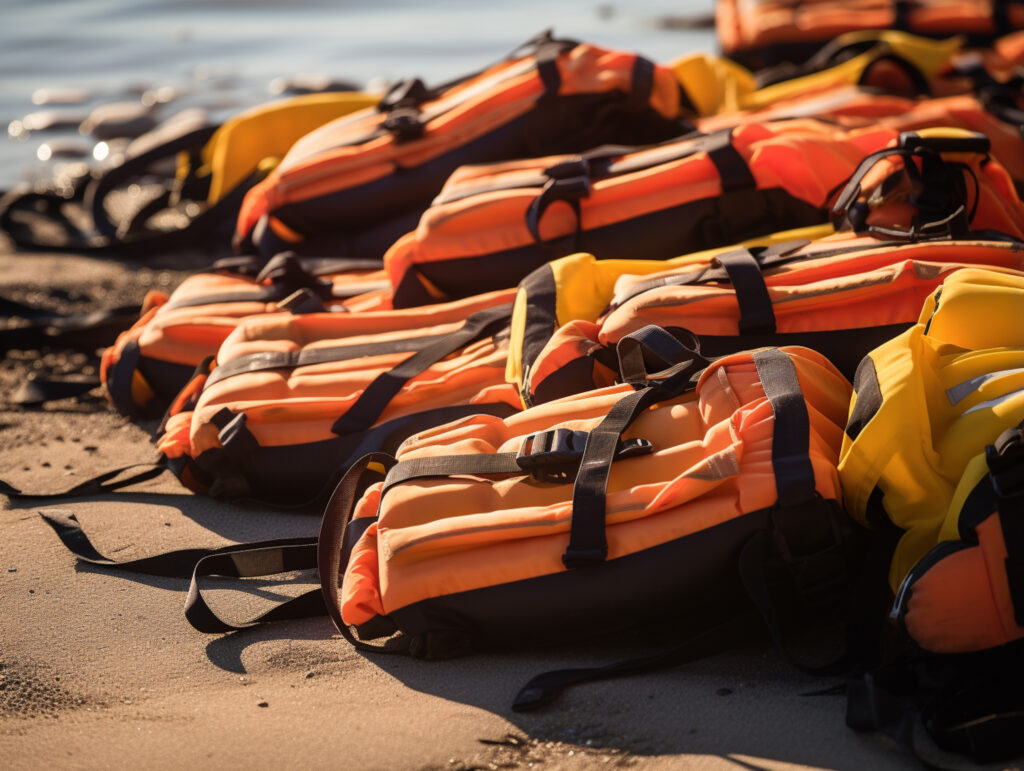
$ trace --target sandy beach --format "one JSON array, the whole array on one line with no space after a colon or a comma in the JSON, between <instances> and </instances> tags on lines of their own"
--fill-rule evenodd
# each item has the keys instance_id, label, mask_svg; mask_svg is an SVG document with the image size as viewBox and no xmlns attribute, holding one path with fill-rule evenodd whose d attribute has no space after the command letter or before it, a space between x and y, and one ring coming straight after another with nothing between
<instances>
[{"instance_id":1,"label":"sandy beach","mask_svg":"<svg viewBox=\"0 0 1024 771\"><path fill-rule=\"evenodd\" d=\"M534 714L515 714L508 708L517 690L532 676L549 669L606 662L659 650L671 640L633 639L539 652L430 662L355 652L324 619L285 623L223 636L206 636L192 630L182 613L187 581L144 577L77 564L38 514L54 508L76 515L100 551L117 560L173 549L316 533L319 517L223 503L190 494L169 474L126 492L67 501L5 500L0 516L0 755L8 768L299 768L462 769L528 768L893 769L920 767L916 759L886 739L855 734L844 726L844 697L804 695L838 683L797 673L764 639L675 670L572 688L554 705ZM108 409L98 393L32 410L5 405L0 416L0 477L25 490L64 487L111 468L157 457L149 435L155 424L135 425ZM75 305L138 301L150 286L171 287L185 272L112 260L9 252L0 256L0 284L5 295ZM211 592L220 609L240 615L308 586L310 575L293 580ZM33 356L9 355L1 372L5 400L33 368ZM922 734L920 752L949 769L977 767L939 752ZM60 353L43 360L59 368Z\"/></svg>"}]
</instances>

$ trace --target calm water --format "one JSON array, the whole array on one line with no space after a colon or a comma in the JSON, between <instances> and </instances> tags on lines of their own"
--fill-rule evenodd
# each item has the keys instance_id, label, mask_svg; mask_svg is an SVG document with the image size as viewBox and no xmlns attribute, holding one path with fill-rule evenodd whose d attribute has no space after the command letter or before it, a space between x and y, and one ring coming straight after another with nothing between
<instances>
[{"instance_id":1,"label":"calm water","mask_svg":"<svg viewBox=\"0 0 1024 771\"><path fill-rule=\"evenodd\" d=\"M170 86L178 96L158 108L159 119L198 105L218 119L273 98L268 86L274 78L305 73L325 74L363 84L374 78L395 78L417 75L432 83L471 71L496 59L545 27L553 27L558 35L636 51L662 62L696 49L713 50L712 31L667 29L658 20L666 16L692 16L711 12L714 0L624 0L620 3L580 0L495 2L444 0L429 3L406 0L245 0L0 0L0 189L7 189L18 180L50 175L61 160L39 161L39 146L55 140L91 153L95 141L71 129L25 132L17 140L7 135L7 124L39 109L56 109L76 119L101 102L137 100L143 91ZM82 106L32 105L32 93L38 88L85 88L92 98Z\"/></svg>"}]
</instances>

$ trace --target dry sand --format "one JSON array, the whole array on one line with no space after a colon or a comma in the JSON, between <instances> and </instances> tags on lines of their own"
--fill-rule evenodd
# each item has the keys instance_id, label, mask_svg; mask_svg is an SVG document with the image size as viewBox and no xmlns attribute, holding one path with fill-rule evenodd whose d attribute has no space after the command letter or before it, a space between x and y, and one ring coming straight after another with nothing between
<instances>
[{"instance_id":1,"label":"dry sand","mask_svg":"<svg viewBox=\"0 0 1024 771\"><path fill-rule=\"evenodd\" d=\"M548 669L603 662L644 653L643 643L431 662L356 653L324 619L287 623L225 636L206 636L192 630L182 615L186 581L134 576L77 564L37 513L44 508L75 513L102 552L120 560L168 549L315 533L319 517L221 503L188 493L168 474L126 493L56 503L38 500L6 501L0 515L0 761L8 768L384 768L388 769L569 768L903 769L919 767L917 761L885 739L855 734L844 726L844 697L801 695L832 684L799 675L763 640L675 670L573 688L555 705L535 714L517 715L508 709L515 692L529 677ZM0 478L25 489L66 486L107 469L156 457L147 431L112 412L96 397L29 410L3 407L0 413ZM139 300L147 287L176 283L181 272L79 257L0 254L0 290L17 298L114 305ZM215 599L240 608L297 591L293 583ZM34 367L32 358L10 357L0 370L4 395ZM922 739L923 751L943 767L973 767L941 753ZM59 367L59 354L46 360Z\"/></svg>"}]
</instances>

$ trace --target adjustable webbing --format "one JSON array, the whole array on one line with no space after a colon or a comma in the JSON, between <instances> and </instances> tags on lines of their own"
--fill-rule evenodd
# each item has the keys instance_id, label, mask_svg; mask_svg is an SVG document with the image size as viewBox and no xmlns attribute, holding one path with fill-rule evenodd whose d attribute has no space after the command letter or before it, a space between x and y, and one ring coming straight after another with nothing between
<instances>
[{"instance_id":1,"label":"adjustable webbing","mask_svg":"<svg viewBox=\"0 0 1024 771\"><path fill-rule=\"evenodd\" d=\"M676 330L690 335L689 345L685 344L664 328L651 324L625 336L615 345L619 366L619 373L623 382L636 385L647 384L652 375L648 367L648 359L655 359L661 366L661 371L683 364L689 365L692 371L706 367L709 362L700 354L699 339L693 334L681 329Z\"/></svg>"},{"instance_id":2,"label":"adjustable webbing","mask_svg":"<svg viewBox=\"0 0 1024 771\"><path fill-rule=\"evenodd\" d=\"M772 448L772 463L778 497L777 506L799 505L815 496L814 470L809 457L810 424L806 405L793 361L779 349L767 349L755 352L752 356L765 393L773 409L774 421Z\"/></svg>"},{"instance_id":3,"label":"adjustable webbing","mask_svg":"<svg viewBox=\"0 0 1024 771\"><path fill-rule=\"evenodd\" d=\"M366 388L356 401L332 426L332 431L339 435L363 431L371 427L382 414L390 402L408 382L448 356L476 341L495 334L507 325L511 314L512 304L506 304L478 312L469 317L461 328L442 339L422 349L390 370L379 374Z\"/></svg>"},{"instance_id":4,"label":"adjustable webbing","mask_svg":"<svg viewBox=\"0 0 1024 771\"><path fill-rule=\"evenodd\" d=\"M90 351L112 344L118 335L127 329L138 320L139 306L122 306L80 314L63 314L32 307L1 297L1 315L25 319L30 323L0 330L0 350L35 350L45 347L64 347Z\"/></svg>"},{"instance_id":5,"label":"adjustable webbing","mask_svg":"<svg viewBox=\"0 0 1024 771\"><path fill-rule=\"evenodd\" d=\"M0 479L0 494L13 498L69 498L104 494L157 477L169 468L161 462L134 464L102 473L88 480L82 482L64 491L56 492L25 492ZM133 469L143 469L143 470L123 478L119 478L123 473Z\"/></svg>"},{"instance_id":6,"label":"adjustable webbing","mask_svg":"<svg viewBox=\"0 0 1024 771\"><path fill-rule=\"evenodd\" d=\"M395 467L396 461L390 454L377 452L368 454L352 465L339 482L325 508L317 543L317 565L321 583L321 595L324 608L339 632L357 649L390 652L377 646L371 646L356 639L342 618L339 597L339 580L343 578L356 538L349 538L349 531L355 506L367 472L380 473L370 466L377 466L387 471ZM376 520L368 518L368 525Z\"/></svg>"},{"instance_id":7,"label":"adjustable webbing","mask_svg":"<svg viewBox=\"0 0 1024 771\"><path fill-rule=\"evenodd\" d=\"M748 249L741 248L715 256L714 261L725 269L734 289L740 313L738 324L740 334L772 334L777 330L771 299L762 272L762 266Z\"/></svg>"},{"instance_id":8,"label":"adjustable webbing","mask_svg":"<svg viewBox=\"0 0 1024 771\"><path fill-rule=\"evenodd\" d=\"M597 426L590 431L574 486L569 544L562 558L566 568L573 569L602 562L607 558L607 541L605 528L607 487L612 465L619 447L622 434L644 410L659 401L679 395L690 388L692 372L687 369L658 384L630 394L619 400Z\"/></svg>"}]
</instances>

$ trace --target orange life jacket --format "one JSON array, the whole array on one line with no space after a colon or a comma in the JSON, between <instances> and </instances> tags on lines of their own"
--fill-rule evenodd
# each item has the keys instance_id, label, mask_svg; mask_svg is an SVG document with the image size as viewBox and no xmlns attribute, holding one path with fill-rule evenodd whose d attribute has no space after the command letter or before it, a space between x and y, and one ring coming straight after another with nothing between
<instances>
[{"instance_id":1,"label":"orange life jacket","mask_svg":"<svg viewBox=\"0 0 1024 771\"><path fill-rule=\"evenodd\" d=\"M199 363L216 354L220 345L244 317L275 312L303 313L328 308L344 311L350 298L360 307L366 307L370 298L389 285L374 261L341 260L303 261L293 255L281 254L259 269L262 260L247 261L235 259L223 261L225 268L191 275L169 295L156 291L148 293L139 320L104 351L101 362L101 380L114 407L129 416L160 415L189 380Z\"/></svg>"},{"instance_id":2,"label":"orange life jacket","mask_svg":"<svg viewBox=\"0 0 1024 771\"><path fill-rule=\"evenodd\" d=\"M515 388L504 381L508 320L512 290L424 308L351 313L269 314L243 319L220 346L216 361L204 364L171 406L158 447L187 487L219 497L251 497L289 506L315 500L347 465L369 450L394 449L408 434L472 413L507 415L519 406Z\"/></svg>"},{"instance_id":3,"label":"orange life jacket","mask_svg":"<svg viewBox=\"0 0 1024 771\"><path fill-rule=\"evenodd\" d=\"M999 36L1024 28L1024 8L1015 2L1002 0L918 0L914 3L895 0L854 0L850 3L831 0L718 0L716 4L716 28L721 49L724 54L755 70L783 62L803 62L833 37L853 31L893 29L929 37L965 36L971 44L988 46Z\"/></svg>"},{"instance_id":4,"label":"orange life jacket","mask_svg":"<svg viewBox=\"0 0 1024 771\"><path fill-rule=\"evenodd\" d=\"M325 125L299 141L270 175L247 194L238 219L236 237L244 246L254 245L264 253L317 244L323 253L379 258L396 238L411 228L452 171L460 165L563 152L577 152L608 142L642 143L659 141L684 133L691 125L681 119L688 101L672 70L632 54L572 41L555 40L545 35L521 47L508 59L476 75L429 90L418 80L402 81L378 105Z\"/></svg>"},{"instance_id":5,"label":"orange life jacket","mask_svg":"<svg viewBox=\"0 0 1024 771\"><path fill-rule=\"evenodd\" d=\"M828 197L850 176L864 156L896 141L896 132L885 127L847 130L809 119L743 126L706 135L693 135L645 150L603 149L577 156L557 156L485 166L469 166L456 170L415 231L401 238L386 254L385 265L393 285L396 308L511 286L548 260L582 250L602 258L661 259L784 229L826 222Z\"/></svg>"},{"instance_id":6,"label":"orange life jacket","mask_svg":"<svg viewBox=\"0 0 1024 771\"><path fill-rule=\"evenodd\" d=\"M837 453L849 390L848 382L821 356L803 348L743 352L717 361L689 386L690 368L640 388L617 386L577 395L507 417L473 416L413 436L401 446L384 481L372 485L352 508L352 484L343 481L327 510L320 534L320 572L327 608L344 632L350 624L364 640L399 629L413 642L412 655L439 657L472 650L504 649L615 630L644 619L680 619L695 633L711 617L737 614L743 593L737 567L744 544L759 532L772 531L796 553L838 556ZM817 565L830 575L827 556Z\"/></svg>"}]
</instances>

